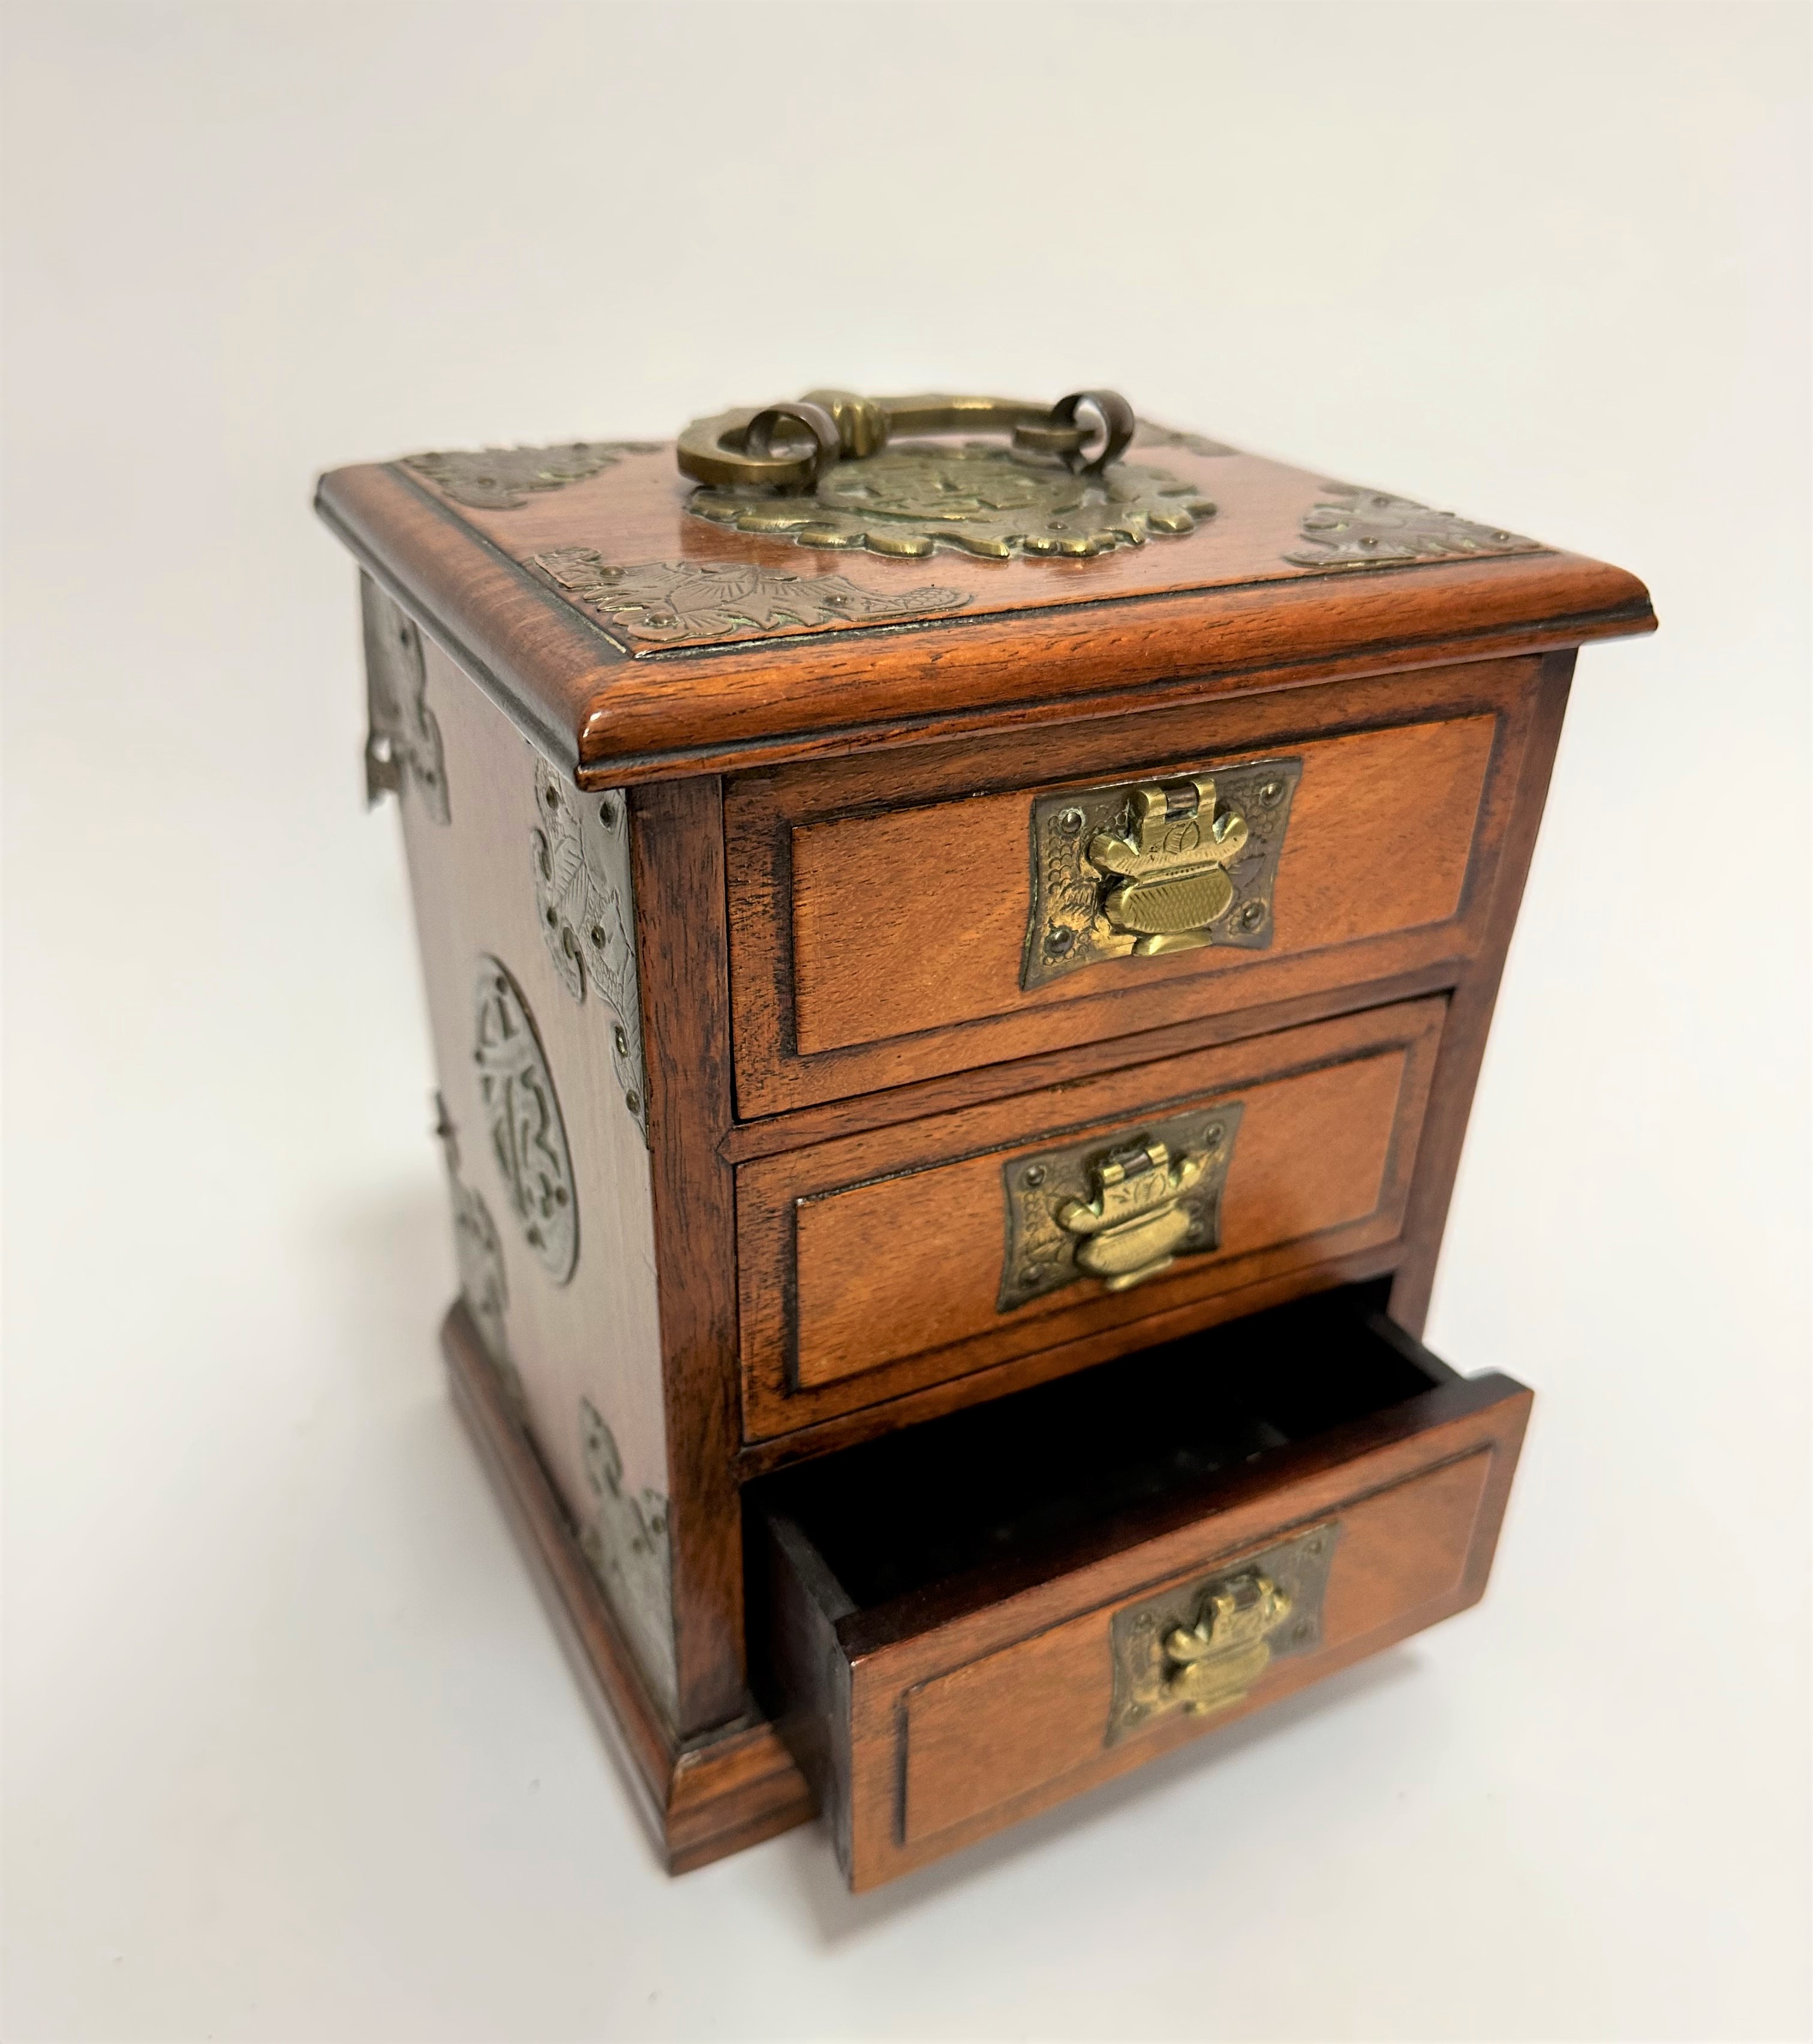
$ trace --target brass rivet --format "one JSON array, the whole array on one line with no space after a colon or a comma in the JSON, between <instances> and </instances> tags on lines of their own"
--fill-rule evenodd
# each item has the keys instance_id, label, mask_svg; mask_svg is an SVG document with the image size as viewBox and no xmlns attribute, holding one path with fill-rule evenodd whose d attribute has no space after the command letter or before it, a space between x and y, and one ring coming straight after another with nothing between
<instances>
[{"instance_id":1,"label":"brass rivet","mask_svg":"<svg viewBox=\"0 0 1813 2044\"><path fill-rule=\"evenodd\" d=\"M599 822L605 829L609 830L614 828L616 820L616 812L613 804L608 799L600 801L598 811Z\"/></svg>"},{"instance_id":2,"label":"brass rivet","mask_svg":"<svg viewBox=\"0 0 1813 2044\"><path fill-rule=\"evenodd\" d=\"M618 1055L625 1056L628 1055L630 1047L626 1032L620 1024L613 1025L613 1040Z\"/></svg>"},{"instance_id":3,"label":"brass rivet","mask_svg":"<svg viewBox=\"0 0 1813 2044\"><path fill-rule=\"evenodd\" d=\"M640 1112L642 1102L640 1093L633 1088L625 1093L625 1104L629 1112L634 1116Z\"/></svg>"},{"instance_id":4,"label":"brass rivet","mask_svg":"<svg viewBox=\"0 0 1813 2044\"><path fill-rule=\"evenodd\" d=\"M1267 806L1275 805L1281 798L1285 791L1284 782L1275 779L1264 783L1258 792L1260 802Z\"/></svg>"},{"instance_id":5,"label":"brass rivet","mask_svg":"<svg viewBox=\"0 0 1813 2044\"><path fill-rule=\"evenodd\" d=\"M1205 1147L1212 1150L1219 1147L1224 1139L1225 1132L1223 1126L1219 1124L1211 1124L1205 1128L1203 1139Z\"/></svg>"},{"instance_id":6,"label":"brass rivet","mask_svg":"<svg viewBox=\"0 0 1813 2044\"><path fill-rule=\"evenodd\" d=\"M589 933L591 943L596 947L603 948L606 941L605 934L600 926L593 925Z\"/></svg>"},{"instance_id":7,"label":"brass rivet","mask_svg":"<svg viewBox=\"0 0 1813 2044\"><path fill-rule=\"evenodd\" d=\"M1266 910L1263 904L1256 901L1249 903L1243 911L1240 918L1241 927L1249 931L1256 930L1265 920Z\"/></svg>"},{"instance_id":8,"label":"brass rivet","mask_svg":"<svg viewBox=\"0 0 1813 2044\"><path fill-rule=\"evenodd\" d=\"M1029 1189L1036 1189L1044 1183L1047 1174L1046 1167L1037 1164L1027 1168L1023 1174L1022 1183Z\"/></svg>"},{"instance_id":9,"label":"brass rivet","mask_svg":"<svg viewBox=\"0 0 1813 2044\"><path fill-rule=\"evenodd\" d=\"M1081 831L1085 820L1081 811L1074 808L1067 808L1060 813L1058 820L1060 828L1067 835L1075 835Z\"/></svg>"},{"instance_id":10,"label":"brass rivet","mask_svg":"<svg viewBox=\"0 0 1813 2044\"><path fill-rule=\"evenodd\" d=\"M1045 942L1047 950L1053 954L1062 955L1071 948L1074 940L1074 934L1068 928L1055 927L1048 931Z\"/></svg>"}]
</instances>

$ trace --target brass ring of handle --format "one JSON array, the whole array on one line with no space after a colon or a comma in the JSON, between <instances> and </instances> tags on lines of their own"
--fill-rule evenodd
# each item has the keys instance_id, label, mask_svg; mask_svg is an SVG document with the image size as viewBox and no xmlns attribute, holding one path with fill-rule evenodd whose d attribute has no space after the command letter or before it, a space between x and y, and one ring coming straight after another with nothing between
<instances>
[{"instance_id":1,"label":"brass ring of handle","mask_svg":"<svg viewBox=\"0 0 1813 2044\"><path fill-rule=\"evenodd\" d=\"M719 486L760 486L794 494L811 490L825 469L839 459L859 459L878 451L897 435L970 431L1007 432L1023 450L1055 455L1073 473L1098 477L1130 444L1137 424L1131 407L1118 392L1096 390L1071 393L1050 407L1013 399L938 394L868 400L842 391L815 391L799 401L738 409L692 422L678 438L675 461L682 473L697 482ZM783 436L780 429L790 422L800 431Z\"/></svg>"}]
</instances>

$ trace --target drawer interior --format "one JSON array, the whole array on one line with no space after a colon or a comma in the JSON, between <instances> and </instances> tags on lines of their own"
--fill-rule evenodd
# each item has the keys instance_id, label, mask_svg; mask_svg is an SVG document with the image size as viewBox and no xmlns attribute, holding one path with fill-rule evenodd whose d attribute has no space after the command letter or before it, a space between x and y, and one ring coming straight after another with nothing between
<instances>
[{"instance_id":1,"label":"drawer interior","mask_svg":"<svg viewBox=\"0 0 1813 2044\"><path fill-rule=\"evenodd\" d=\"M759 1696L814 1786L848 1877L859 1888L888 1879L1148 1759L1466 1607L1483 1593L1530 1398L1506 1377L1458 1377L1384 1316L1382 1285L1355 1285L1216 1327L828 1456L749 1485L752 1674Z\"/></svg>"},{"instance_id":2,"label":"drawer interior","mask_svg":"<svg viewBox=\"0 0 1813 2044\"><path fill-rule=\"evenodd\" d=\"M1167 1503L1192 1516L1205 1508L1219 1477L1263 1466L1279 1453L1454 1380L1453 1371L1384 1316L1384 1282L1349 1286L1186 1337L832 1454L751 1487L754 1505L792 1520L837 1581L852 1609L869 1610L1006 1562L1033 1573L1080 1565L1088 1548L1124 1543L1132 1521L1163 1517ZM998 1595L1001 1583L993 1578L981 1593Z\"/></svg>"}]
</instances>

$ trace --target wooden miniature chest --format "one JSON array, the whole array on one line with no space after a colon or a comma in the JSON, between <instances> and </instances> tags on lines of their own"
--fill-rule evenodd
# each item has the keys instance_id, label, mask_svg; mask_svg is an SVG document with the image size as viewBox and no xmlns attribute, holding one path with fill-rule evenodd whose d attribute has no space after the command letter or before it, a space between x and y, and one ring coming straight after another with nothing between
<instances>
[{"instance_id":1,"label":"wooden miniature chest","mask_svg":"<svg viewBox=\"0 0 1813 2044\"><path fill-rule=\"evenodd\" d=\"M1282 1696L1476 1600L1483 1592L1530 1398L1506 1377L1459 1377L1418 1341L1483 1046L1581 644L1654 628L1646 592L1629 574L1508 532L1143 422L1108 391L1044 404L824 393L695 423L673 444L597 444L422 456L328 474L318 508L359 562L370 709L368 790L398 795L425 970L462 1293L443 1332L454 1389L669 1866L689 1868L823 1811L853 1885L885 1881Z\"/></svg>"}]
</instances>

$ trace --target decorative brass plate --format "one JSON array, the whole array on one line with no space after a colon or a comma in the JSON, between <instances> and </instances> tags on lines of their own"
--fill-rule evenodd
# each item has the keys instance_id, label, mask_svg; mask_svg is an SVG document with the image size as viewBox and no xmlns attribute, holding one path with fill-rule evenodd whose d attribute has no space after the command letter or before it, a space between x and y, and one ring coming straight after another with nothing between
<instances>
[{"instance_id":1,"label":"decorative brass plate","mask_svg":"<svg viewBox=\"0 0 1813 2044\"><path fill-rule=\"evenodd\" d=\"M564 1285L573 1274L578 1251L575 1186L563 1119L533 1018L514 979L498 959L481 955L474 986L474 1063L494 1157L523 1235L557 1283Z\"/></svg>"},{"instance_id":2,"label":"decorative brass plate","mask_svg":"<svg viewBox=\"0 0 1813 2044\"><path fill-rule=\"evenodd\" d=\"M611 1012L609 1035L614 1071L628 1111L647 1138L647 1090L635 943L628 816L621 790L582 795L574 784L539 759L534 768L538 826L530 832L532 877L540 928L556 973L572 998L583 1003L589 986Z\"/></svg>"},{"instance_id":3,"label":"decorative brass plate","mask_svg":"<svg viewBox=\"0 0 1813 2044\"><path fill-rule=\"evenodd\" d=\"M451 816L442 740L437 720L426 701L425 658L419 629L409 617L362 570L360 589L368 699L368 726L364 757L367 805L375 804L384 793L413 787L427 814L438 824L448 824Z\"/></svg>"},{"instance_id":4,"label":"decorative brass plate","mask_svg":"<svg viewBox=\"0 0 1813 2044\"><path fill-rule=\"evenodd\" d=\"M1244 1106L1239 1101L1223 1101L1066 1147L1011 1159L1002 1166L1007 1241L997 1309L1005 1313L1086 1278L1100 1278L1109 1292L1129 1289L1170 1267L1179 1255L1209 1253L1219 1247L1220 1198Z\"/></svg>"},{"instance_id":5,"label":"decorative brass plate","mask_svg":"<svg viewBox=\"0 0 1813 2044\"><path fill-rule=\"evenodd\" d=\"M640 1665L658 1685L667 1709L674 1709L677 1692L668 1501L661 1493L646 1486L638 1496L624 1481L622 1456L613 1431L590 1398L580 1397L579 1424L586 1479L593 1500L593 1513L578 1531L580 1548L638 1650Z\"/></svg>"},{"instance_id":6,"label":"decorative brass plate","mask_svg":"<svg viewBox=\"0 0 1813 2044\"><path fill-rule=\"evenodd\" d=\"M616 465L626 455L660 452L659 444L627 442L579 443L539 448L490 448L471 451L431 452L405 458L402 465L428 481L455 501L477 509L501 510L520 508L530 496L583 481Z\"/></svg>"},{"instance_id":7,"label":"decorative brass plate","mask_svg":"<svg viewBox=\"0 0 1813 2044\"><path fill-rule=\"evenodd\" d=\"M1075 473L1037 454L972 443L953 447L906 442L863 459L841 460L829 467L808 495L778 496L761 489L705 486L695 490L686 508L701 518L815 548L861 549L894 556L922 557L939 547L989 558L1030 555L1084 557L1190 532L1216 509L1198 486L1161 468L1116 463L1100 474Z\"/></svg>"},{"instance_id":8,"label":"decorative brass plate","mask_svg":"<svg viewBox=\"0 0 1813 2044\"><path fill-rule=\"evenodd\" d=\"M1107 1744L1179 1712L1207 1716L1241 1701L1273 1661L1312 1651L1320 1645L1323 1600L1340 1524L1330 1521L1212 1576L1160 1594L1116 1613L1110 1630L1114 1688L1106 1735Z\"/></svg>"},{"instance_id":9,"label":"decorative brass plate","mask_svg":"<svg viewBox=\"0 0 1813 2044\"><path fill-rule=\"evenodd\" d=\"M1299 528L1306 547L1284 556L1292 564L1309 567L1362 567L1404 564L1436 559L1547 551L1540 542L1462 518L1456 514L1390 494L1337 483L1327 483L1322 500L1304 515Z\"/></svg>"},{"instance_id":10,"label":"decorative brass plate","mask_svg":"<svg viewBox=\"0 0 1813 2044\"><path fill-rule=\"evenodd\" d=\"M966 605L970 599L961 590L930 585L885 594L865 589L836 573L793 574L744 564L655 562L617 567L605 563L594 549L574 546L535 555L532 562L571 598L594 614L621 642L650 641L663 645L755 632L788 632L835 624L886 623Z\"/></svg>"},{"instance_id":11,"label":"decorative brass plate","mask_svg":"<svg viewBox=\"0 0 1813 2044\"><path fill-rule=\"evenodd\" d=\"M1031 900L1023 957L1020 986L1031 991L1080 967L1112 958L1153 955L1212 944L1260 950L1271 944L1273 887L1301 761L1269 759L1168 778L1040 796L1031 810Z\"/></svg>"}]
</instances>

